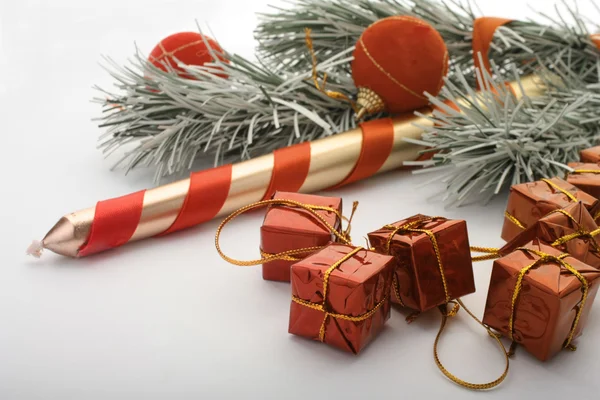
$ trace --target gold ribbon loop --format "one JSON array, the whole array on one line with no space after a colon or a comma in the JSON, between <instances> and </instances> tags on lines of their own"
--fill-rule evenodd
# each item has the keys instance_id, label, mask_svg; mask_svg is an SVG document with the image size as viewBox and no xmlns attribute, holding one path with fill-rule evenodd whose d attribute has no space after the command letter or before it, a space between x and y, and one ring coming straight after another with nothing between
<instances>
[{"instance_id":1,"label":"gold ribbon loop","mask_svg":"<svg viewBox=\"0 0 600 400\"><path fill-rule=\"evenodd\" d=\"M521 229L524 230L526 229L524 225L515 217L512 215L507 211L505 211L505 217L514 224Z\"/></svg>"},{"instance_id":2,"label":"gold ribbon loop","mask_svg":"<svg viewBox=\"0 0 600 400\"><path fill-rule=\"evenodd\" d=\"M537 255L539 259L533 263L521 269L517 278L511 302L511 312L508 329L509 331L509 338L514 341L514 323L516 306L522 287L524 278L528 271L541 265L547 263L553 263L566 270L576 277L582 283L582 299L580 303L571 329L565 341L564 347L571 349L575 348L571 344L578 324L582 314L588 296L589 284L586 278L578 271L563 259L571 255L565 253L555 256L532 249L523 248L516 249Z\"/></svg>"},{"instance_id":3,"label":"gold ribbon loop","mask_svg":"<svg viewBox=\"0 0 600 400\"><path fill-rule=\"evenodd\" d=\"M323 211L332 212L337 216L340 221L346 219L341 215L339 211L330 207L305 204L294 200L280 199L269 199L250 204L237 210L224 219L217 229L215 237L215 246L220 256L229 263L240 266L252 266L261 264L276 260L295 261L299 260L295 256L305 255L323 249L325 246L320 246L297 249L290 250L275 254L266 253L261 251L262 258L248 261L234 259L224 254L219 243L222 231L226 224L227 224L240 215L248 211L272 205L280 205L299 208L307 211L323 225L344 244L351 244L349 235L350 231L350 222L359 203L354 201L352 215L348 221L348 226L345 231L340 232L324 219L317 211Z\"/></svg>"},{"instance_id":4,"label":"gold ribbon loop","mask_svg":"<svg viewBox=\"0 0 600 400\"><path fill-rule=\"evenodd\" d=\"M471 246L470 249L472 252L479 253L485 253L481 256L472 257L472 262L476 262L496 259L501 257L500 250L499 248L485 247Z\"/></svg>"},{"instance_id":5,"label":"gold ribbon loop","mask_svg":"<svg viewBox=\"0 0 600 400\"><path fill-rule=\"evenodd\" d=\"M572 201L574 202L578 202L578 200L573 194L557 185L553 182L551 180L545 178L540 180L542 181L549 185L550 187L563 194Z\"/></svg>"},{"instance_id":6,"label":"gold ribbon loop","mask_svg":"<svg viewBox=\"0 0 600 400\"><path fill-rule=\"evenodd\" d=\"M592 174L600 174L600 170L593 170L585 169L581 169L579 170L575 170L567 174L585 174L587 173Z\"/></svg>"},{"instance_id":7,"label":"gold ribbon loop","mask_svg":"<svg viewBox=\"0 0 600 400\"><path fill-rule=\"evenodd\" d=\"M437 366L446 377L455 383L466 388L474 390L486 390L497 386L504 381L509 371L509 365L510 363L508 354L498 335L496 334L469 310L459 298L455 301L439 307L442 314L442 319L439 331L434 342L433 350L434 358ZM446 369L439 358L438 349L439 342L447 324L448 318L452 317L456 315L461 306L479 325L485 328L489 335L495 340L502 352L505 358L505 368L500 377L493 381L485 383L472 383L461 379L454 375ZM446 307L454 302L454 307L448 312Z\"/></svg>"},{"instance_id":8,"label":"gold ribbon loop","mask_svg":"<svg viewBox=\"0 0 600 400\"><path fill-rule=\"evenodd\" d=\"M327 77L328 77L327 73L324 73L322 83L319 83L317 67L317 60L311 35L312 31L310 28L305 28L305 42L308 50L311 57L312 67L312 78L315 88L322 93L331 98L349 103L353 110L353 111L357 112L358 110L356 104L350 97L345 94L340 92L332 91L326 89Z\"/></svg>"}]
</instances>

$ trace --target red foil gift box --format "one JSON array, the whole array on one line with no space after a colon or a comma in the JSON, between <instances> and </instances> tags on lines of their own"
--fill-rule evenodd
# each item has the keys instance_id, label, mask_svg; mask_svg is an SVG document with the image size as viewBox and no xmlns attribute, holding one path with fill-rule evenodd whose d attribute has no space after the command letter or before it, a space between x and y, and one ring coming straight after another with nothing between
<instances>
[{"instance_id":1,"label":"red foil gift box","mask_svg":"<svg viewBox=\"0 0 600 400\"><path fill-rule=\"evenodd\" d=\"M449 220L445 218L416 215L416 216L400 221L368 234L370 243L377 252L391 255L396 259L397 265L393 282L392 301L397 304L423 312L475 291L472 263L466 222L462 220Z\"/></svg>"},{"instance_id":2,"label":"red foil gift box","mask_svg":"<svg viewBox=\"0 0 600 400\"><path fill-rule=\"evenodd\" d=\"M349 352L357 354L381 331L390 314L390 304L389 297L395 263L393 258L359 247L342 244L332 244L293 265L291 281L292 291L292 300L290 314L289 333L320 341Z\"/></svg>"},{"instance_id":3,"label":"red foil gift box","mask_svg":"<svg viewBox=\"0 0 600 400\"><path fill-rule=\"evenodd\" d=\"M598 287L600 271L538 240L534 240L525 246L495 261L493 266L490 285L483 320L484 324L512 339L514 343L522 345L527 351L542 361L547 360L566 347L572 348L572 341L580 336L587 321Z\"/></svg>"},{"instance_id":4,"label":"red foil gift box","mask_svg":"<svg viewBox=\"0 0 600 400\"><path fill-rule=\"evenodd\" d=\"M532 226L520 234L500 249L499 254L506 255L536 239L564 253L568 253L579 261L596 268L600 268L600 229L589 212L581 202L576 202L562 209L555 210L543 217Z\"/></svg>"},{"instance_id":5,"label":"red foil gift box","mask_svg":"<svg viewBox=\"0 0 600 400\"><path fill-rule=\"evenodd\" d=\"M326 226L307 210L287 205L272 205L267 209L261 230L261 253L266 254L275 254L291 250L324 246L337 239ZM276 192L272 198L290 200L314 206L325 207L336 211L320 210L314 211L339 232L341 230L342 198L302 194L286 192ZM290 282L290 266L297 260L276 260L262 264L263 279L268 280Z\"/></svg>"},{"instance_id":6,"label":"red foil gift box","mask_svg":"<svg viewBox=\"0 0 600 400\"><path fill-rule=\"evenodd\" d=\"M580 161L584 163L595 163L600 162L600 146L590 148L586 149L580 151Z\"/></svg>"},{"instance_id":7,"label":"red foil gift box","mask_svg":"<svg viewBox=\"0 0 600 400\"><path fill-rule=\"evenodd\" d=\"M566 181L573 185L600 200L600 165L593 163L569 163L568 166L574 169L574 171L567 174Z\"/></svg>"},{"instance_id":8,"label":"red foil gift box","mask_svg":"<svg viewBox=\"0 0 600 400\"><path fill-rule=\"evenodd\" d=\"M514 185L511 187L501 237L508 242L513 239L536 222L542 217L553 211L581 201L592 215L597 211L598 200L592 196L560 178L554 178Z\"/></svg>"}]
</instances>

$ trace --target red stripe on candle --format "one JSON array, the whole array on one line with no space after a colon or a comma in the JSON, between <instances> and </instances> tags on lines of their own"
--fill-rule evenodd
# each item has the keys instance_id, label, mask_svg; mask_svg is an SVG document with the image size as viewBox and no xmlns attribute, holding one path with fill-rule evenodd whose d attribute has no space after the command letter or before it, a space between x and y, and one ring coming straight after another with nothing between
<instances>
[{"instance_id":1,"label":"red stripe on candle","mask_svg":"<svg viewBox=\"0 0 600 400\"><path fill-rule=\"evenodd\" d=\"M342 182L335 186L335 188L369 177L377 173L383 165L391 153L394 141L394 130L392 120L387 118L369 121L361 124L362 134L363 138L360 155L352 171Z\"/></svg>"},{"instance_id":2,"label":"red stripe on candle","mask_svg":"<svg viewBox=\"0 0 600 400\"><path fill-rule=\"evenodd\" d=\"M128 242L134 233L139 223L142 211L145 190L116 198L98 202L96 206L90 234L87 243L78 251L78 256L85 256L120 246Z\"/></svg>"},{"instance_id":3,"label":"red stripe on candle","mask_svg":"<svg viewBox=\"0 0 600 400\"><path fill-rule=\"evenodd\" d=\"M232 164L192 173L190 177L190 187L179 214L175 221L168 230L161 234L160 236L191 227L214 218L222 208L228 196L232 178Z\"/></svg>"},{"instance_id":4,"label":"red stripe on candle","mask_svg":"<svg viewBox=\"0 0 600 400\"><path fill-rule=\"evenodd\" d=\"M311 150L309 141L296 145L279 149L274 151L274 166L270 182L263 199L269 199L276 191L297 192L302 186L309 172L311 156Z\"/></svg>"}]
</instances>

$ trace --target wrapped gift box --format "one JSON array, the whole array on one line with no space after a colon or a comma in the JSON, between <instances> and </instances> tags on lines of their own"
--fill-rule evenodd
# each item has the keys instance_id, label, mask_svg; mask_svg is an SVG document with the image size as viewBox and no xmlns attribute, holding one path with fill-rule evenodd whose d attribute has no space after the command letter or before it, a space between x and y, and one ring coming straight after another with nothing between
<instances>
[{"instance_id":1,"label":"wrapped gift box","mask_svg":"<svg viewBox=\"0 0 600 400\"><path fill-rule=\"evenodd\" d=\"M514 185L511 187L501 237L508 242L534 224L541 218L552 211L566 207L571 204L581 201L591 214L594 215L598 206L598 200L592 196L560 178L554 178Z\"/></svg>"},{"instance_id":2,"label":"wrapped gift box","mask_svg":"<svg viewBox=\"0 0 600 400\"><path fill-rule=\"evenodd\" d=\"M507 243L499 252L503 256L536 239L561 251L569 254L580 261L595 268L600 268L600 229L590 214L581 202L576 202L562 209L555 210L543 217L532 226Z\"/></svg>"},{"instance_id":3,"label":"wrapped gift box","mask_svg":"<svg viewBox=\"0 0 600 400\"><path fill-rule=\"evenodd\" d=\"M452 300L474 292L475 288L471 256L466 224L464 220L449 220L445 218L416 215L416 216L400 221L368 234L369 240L375 251L391 255L396 259L397 265L393 287L392 302L419 311L425 311Z\"/></svg>"},{"instance_id":4,"label":"wrapped gift box","mask_svg":"<svg viewBox=\"0 0 600 400\"><path fill-rule=\"evenodd\" d=\"M569 166L575 170L574 172L567 174L566 181L573 185L600 200L600 165L593 163L569 163Z\"/></svg>"},{"instance_id":5,"label":"wrapped gift box","mask_svg":"<svg viewBox=\"0 0 600 400\"><path fill-rule=\"evenodd\" d=\"M593 147L586 149L585 149L580 152L580 158L581 162L586 163L595 163L600 162L600 146L595 146L597 147Z\"/></svg>"},{"instance_id":6,"label":"wrapped gift box","mask_svg":"<svg viewBox=\"0 0 600 400\"><path fill-rule=\"evenodd\" d=\"M514 342L521 345L533 355L541 360L547 360L580 336L586 324L598 287L600 271L535 239L525 246L495 261L493 267L483 322L495 330L512 338ZM585 297L583 293L584 285L576 275L577 273L586 281L587 289ZM523 277L519 286L519 276Z\"/></svg>"},{"instance_id":7,"label":"wrapped gift box","mask_svg":"<svg viewBox=\"0 0 600 400\"><path fill-rule=\"evenodd\" d=\"M369 250L341 244L331 244L324 249L293 265L291 278L292 298L289 327L290 333L326 343L344 350L357 354L380 332L390 314L390 291L395 264L393 257L378 254Z\"/></svg>"},{"instance_id":8,"label":"wrapped gift box","mask_svg":"<svg viewBox=\"0 0 600 400\"><path fill-rule=\"evenodd\" d=\"M272 205L267 209L261 231L261 253L266 254L275 254L290 250L324 246L338 238L327 227L309 211L289 205ZM283 192L276 192L272 198L290 200L309 205L327 207L336 211L316 210L316 213L323 217L337 231L341 230L342 198ZM296 261L310 254L310 253L296 257L296 260L276 260L263 264L263 279L269 280L290 282L290 266Z\"/></svg>"}]
</instances>

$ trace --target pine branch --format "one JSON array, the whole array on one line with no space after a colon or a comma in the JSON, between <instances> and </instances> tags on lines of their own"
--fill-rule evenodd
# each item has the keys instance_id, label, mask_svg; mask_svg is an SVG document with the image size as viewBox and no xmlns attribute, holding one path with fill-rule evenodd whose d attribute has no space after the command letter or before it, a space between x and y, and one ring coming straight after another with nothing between
<instances>
[{"instance_id":1,"label":"pine branch","mask_svg":"<svg viewBox=\"0 0 600 400\"><path fill-rule=\"evenodd\" d=\"M295 0L290 2L290 8L284 9L277 8L272 14L259 14L261 21L255 32L255 37L259 43L259 56L275 69L282 68L288 70L304 71L310 64L310 59L302 49L304 37L303 32L304 27L311 28L317 56L326 58L345 50L352 49L365 28L380 19L396 15L410 15L423 18L432 24L442 35L451 53L450 70L463 67L465 61L471 57L470 43L464 41L471 35L474 16L468 8L459 4L452 7L425 2L418 7L410 2L402 0ZM350 63L339 66L340 74L350 74Z\"/></svg>"},{"instance_id":2,"label":"pine branch","mask_svg":"<svg viewBox=\"0 0 600 400\"><path fill-rule=\"evenodd\" d=\"M107 59L107 69L116 81L116 91L102 91L103 97L96 100L105 107L99 124L107 130L100 142L101 149L107 154L124 147L135 146L117 165L128 171L133 168L155 166L157 178L190 169L195 159L212 160L214 165L248 159L270 152L277 148L342 132L355 126L350 109L346 104L330 98L318 91L310 81L310 63L304 39L304 28L310 27L319 65L317 70L328 73L328 89L352 96L356 91L350 75L351 54L354 43L364 28L377 19L400 13L416 15L429 21L441 32L451 53L451 73L448 81L460 86L465 80L470 87L476 84L471 51L472 22L475 15L469 7L452 2L441 3L430 0L329 0L295 0L289 10L282 10L265 17L257 31L263 61L259 64L225 53L231 64L219 61L203 67L182 67L192 79L180 77L175 71L164 72L150 63L139 53L126 68ZM572 26L562 20L549 22L554 26L546 26L533 22L514 22L498 29L490 55L500 75L506 74L506 63L515 60L520 74L531 72L541 64L550 69L567 68L584 84L578 90L586 91L585 85L598 82L598 51L590 39L581 18L571 9ZM229 78L221 78L214 73L226 74Z\"/></svg>"},{"instance_id":3,"label":"pine branch","mask_svg":"<svg viewBox=\"0 0 600 400\"><path fill-rule=\"evenodd\" d=\"M245 160L292 144L316 139L353 128L355 124L351 109L346 104L328 97L316 89L310 80L310 71L303 73L272 72L267 68L235 55L225 54L230 63L217 62L201 67L180 66L191 79L182 77L173 71L165 72L150 63L139 53L128 66L122 67L107 58L107 69L116 81L117 93L101 90L104 96L95 100L103 105L104 112L99 125L107 129L100 142L100 147L107 155L126 144L135 143L136 147L116 164L128 170L142 166L157 166L156 178L189 169L194 159L212 157L215 166L228 161ZM334 78L327 83L330 90L340 90L339 83L345 88L352 85L347 76L338 76L335 71L329 71L339 60L323 60L318 68ZM225 78L217 76L215 72L229 76Z\"/></svg>"},{"instance_id":4,"label":"pine branch","mask_svg":"<svg viewBox=\"0 0 600 400\"><path fill-rule=\"evenodd\" d=\"M434 127L423 127L425 133L418 143L431 148L427 151L434 153L430 161L411 162L406 164L425 168L414 173L440 172L433 181L446 183L443 200L453 206L481 200L487 201L506 187L523 182L533 181L546 177L561 176L570 169L566 163L578 160L580 150L593 145L600 140L600 131L597 120L589 120L593 116L600 116L597 110L600 97L589 92L574 92L567 86L576 82L567 82L545 73L540 83L552 87L546 96L530 98L525 95L519 100L499 79L493 79L486 71L479 79L481 86L489 88L476 94L458 71L457 76L460 85L447 80L445 87L437 98L429 96L431 102L442 109L433 112ZM445 100L458 105L460 112L444 105ZM519 80L519 73L514 69L514 79ZM563 73L569 74L570 69L566 69Z\"/></svg>"},{"instance_id":5,"label":"pine branch","mask_svg":"<svg viewBox=\"0 0 600 400\"><path fill-rule=\"evenodd\" d=\"M324 56L340 52L354 45L365 28L378 19L394 15L412 15L427 21L438 30L446 42L451 58L449 75L451 79L458 70L471 84L475 84L475 77L472 50L473 21L476 15L469 4L453 0L442 2L434 0L294 0L289 8L264 15L254 35L259 42L259 54L274 68L283 68L291 70L305 70L311 62L302 51L302 30L304 26L312 27L315 46ZM541 60L549 62L548 67L560 60L589 82L597 81L598 49L592 41L583 18L578 12L575 5L571 7L565 3L562 10L557 8L557 17L539 14L545 23L530 21L512 21L497 30L488 56L497 66L501 74L507 73L506 66L515 64L521 74L529 74L539 66ZM339 65L340 74L349 73L350 65Z\"/></svg>"}]
</instances>

